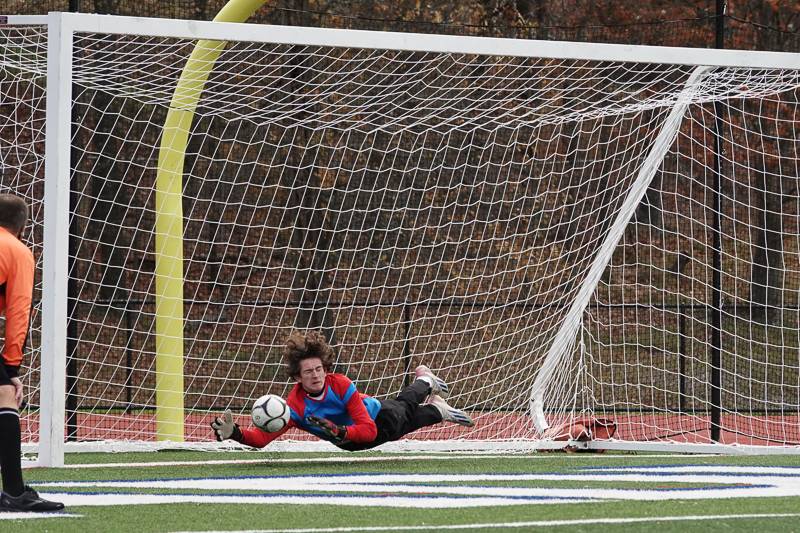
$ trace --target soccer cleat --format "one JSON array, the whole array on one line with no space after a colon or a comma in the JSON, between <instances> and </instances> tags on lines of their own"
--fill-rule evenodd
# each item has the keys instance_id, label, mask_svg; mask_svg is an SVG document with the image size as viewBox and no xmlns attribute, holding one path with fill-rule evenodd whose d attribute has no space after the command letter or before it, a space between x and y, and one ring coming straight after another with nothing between
<instances>
[{"instance_id":1,"label":"soccer cleat","mask_svg":"<svg viewBox=\"0 0 800 533\"><path fill-rule=\"evenodd\" d=\"M475 424L471 417L466 412L451 406L444 400L441 397L433 396L429 404L437 408L442 416L443 421L447 421L467 427L473 427Z\"/></svg>"},{"instance_id":2,"label":"soccer cleat","mask_svg":"<svg viewBox=\"0 0 800 533\"><path fill-rule=\"evenodd\" d=\"M439 378L425 365L421 365L415 368L415 378L419 379L423 377L428 378L431 384L431 396L447 397L449 390L447 383Z\"/></svg>"},{"instance_id":3,"label":"soccer cleat","mask_svg":"<svg viewBox=\"0 0 800 533\"><path fill-rule=\"evenodd\" d=\"M47 512L58 511L64 509L64 504L59 502L54 502L42 499L35 490L26 485L22 494L16 497L11 496L4 492L0 493L0 512Z\"/></svg>"}]
</instances>

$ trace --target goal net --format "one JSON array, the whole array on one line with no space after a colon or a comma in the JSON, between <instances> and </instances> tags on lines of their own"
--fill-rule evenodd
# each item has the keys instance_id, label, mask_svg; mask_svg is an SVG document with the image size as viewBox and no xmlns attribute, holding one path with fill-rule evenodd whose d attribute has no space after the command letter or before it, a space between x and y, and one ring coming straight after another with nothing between
<instances>
[{"instance_id":1,"label":"goal net","mask_svg":"<svg viewBox=\"0 0 800 533\"><path fill-rule=\"evenodd\" d=\"M337 352L336 370L347 373L362 392L384 399L399 393L417 364L426 364L450 384L450 403L473 414L475 428L441 425L420 430L397 445L405 449L519 445L524 449L562 441L578 420L609 419L617 426L612 440L591 442L597 447L664 445L688 450L737 445L792 452L800 447L800 282L798 100L797 55L501 40L52 14L50 24L64 24L60 43L49 42L46 21L16 18L0 28L0 161L3 191L23 195L33 207L26 239L38 259L35 305L24 371L31 406L22 414L26 441L38 443L40 423L58 429L63 419L63 441L183 442L211 445L211 416L229 407L245 425L253 399L269 392L285 396L293 385L280 361L284 340L294 328L321 328ZM40 373L64 379L63 408L40 379ZM289 433L288 440L310 440L303 433ZM52 60L69 45L68 60Z\"/></svg>"}]
</instances>

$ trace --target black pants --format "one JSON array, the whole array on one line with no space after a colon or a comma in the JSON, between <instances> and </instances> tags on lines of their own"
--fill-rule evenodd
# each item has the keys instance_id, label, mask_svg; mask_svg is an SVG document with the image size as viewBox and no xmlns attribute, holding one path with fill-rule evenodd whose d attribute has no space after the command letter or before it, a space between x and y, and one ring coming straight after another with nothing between
<instances>
[{"instance_id":1,"label":"black pants","mask_svg":"<svg viewBox=\"0 0 800 533\"><path fill-rule=\"evenodd\" d=\"M6 366L0 362L0 385L13 385L9 374L10 374L7 370Z\"/></svg>"},{"instance_id":2,"label":"black pants","mask_svg":"<svg viewBox=\"0 0 800 533\"><path fill-rule=\"evenodd\" d=\"M426 381L416 380L403 389L395 399L381 400L381 409L376 417L377 435L374 441L367 443L359 443L345 442L339 447L349 451L355 451L373 448L387 442L397 440L409 433L421 428L442 422L442 417L438 409L431 405L420 405L427 397L431 391L431 387Z\"/></svg>"}]
</instances>

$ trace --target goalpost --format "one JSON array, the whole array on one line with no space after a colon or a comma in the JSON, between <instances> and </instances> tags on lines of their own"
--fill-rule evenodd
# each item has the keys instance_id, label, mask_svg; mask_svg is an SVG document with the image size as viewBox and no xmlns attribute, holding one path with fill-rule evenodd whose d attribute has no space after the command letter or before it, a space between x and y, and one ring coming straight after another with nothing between
<instances>
[{"instance_id":1,"label":"goalpost","mask_svg":"<svg viewBox=\"0 0 800 533\"><path fill-rule=\"evenodd\" d=\"M532 449L564 446L794 454L800 451L800 261L798 167L800 56L789 54L510 40L53 13L46 17L10 17L0 28L0 157L3 190L26 196L33 209L28 238L39 264L26 376L32 407L23 416L25 439L38 449L42 464L62 465L64 445L158 446L159 397L166 375L155 356L163 342L182 347L181 381L171 441L212 448L209 415L231 407L244 423L252 400L266 393L285 395L293 384L281 371L282 342L294 327L320 327L337 349L337 364L368 394L387 398L400 390L417 364L425 363L450 383L453 404L472 413L477 425L470 429L445 425L422 430L389 449ZM225 41L199 97L184 149L164 154L165 119L189 56L201 40ZM173 253L156 244L169 233L156 221L159 157L180 160L182 225ZM182 254L177 295L181 328L159 328L157 261ZM566 441L571 425L591 418L613 420L617 429L611 440Z\"/></svg>"},{"instance_id":2,"label":"goalpost","mask_svg":"<svg viewBox=\"0 0 800 533\"><path fill-rule=\"evenodd\" d=\"M157 440L183 441L185 414L183 402L184 383L183 378L183 331L184 327L183 304L183 242L182 179L189 133L197 105L210 72L225 45L224 41L199 40L195 46L177 82L165 120L159 148L156 181L156 262L155 267L156 297L156 402ZM231 0L214 18L214 22L244 22L263 4L263 0Z\"/></svg>"}]
</instances>

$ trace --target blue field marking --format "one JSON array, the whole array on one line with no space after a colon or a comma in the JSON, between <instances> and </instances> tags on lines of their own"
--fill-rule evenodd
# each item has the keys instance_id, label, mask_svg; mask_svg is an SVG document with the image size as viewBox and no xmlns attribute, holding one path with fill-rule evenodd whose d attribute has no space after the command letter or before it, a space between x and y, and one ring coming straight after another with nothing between
<instances>
[{"instance_id":1,"label":"blue field marking","mask_svg":"<svg viewBox=\"0 0 800 533\"><path fill-rule=\"evenodd\" d=\"M791 478L800 477L800 467L760 467L756 466L751 470L737 472L710 470L665 471L664 468L694 468L698 467L709 468L734 468L741 469L745 467L730 465L666 465L664 466L623 467L589 467L576 469L573 473L584 471L591 472L592 475L602 475L613 476L621 473L638 474L644 476L701 476L738 477L768 477ZM757 471L764 468L784 468L797 470L797 473L767 472Z\"/></svg>"},{"instance_id":2,"label":"blue field marking","mask_svg":"<svg viewBox=\"0 0 800 533\"><path fill-rule=\"evenodd\" d=\"M578 470L585 470L589 471L598 470L634 470L657 469L694 468L733 468L741 470L748 469L754 470L767 468L776 469L780 469L797 470L800 474L800 466L774 466L752 465L716 464L698 464L686 463L678 464L673 464L644 465L638 466L633 465L619 466L586 466L574 467Z\"/></svg>"},{"instance_id":3,"label":"blue field marking","mask_svg":"<svg viewBox=\"0 0 800 533\"><path fill-rule=\"evenodd\" d=\"M644 476L659 476L670 477L685 476L689 475L698 476L739 477L767 477L790 478L795 478L800 477L800 473L796 474L767 473L751 472L732 473L709 471L675 472L666 472L662 471L656 472L650 472L632 471L626 473L633 474L638 474ZM606 475L610 477L616 474L621 474L621 472L593 472L592 475Z\"/></svg>"}]
</instances>

